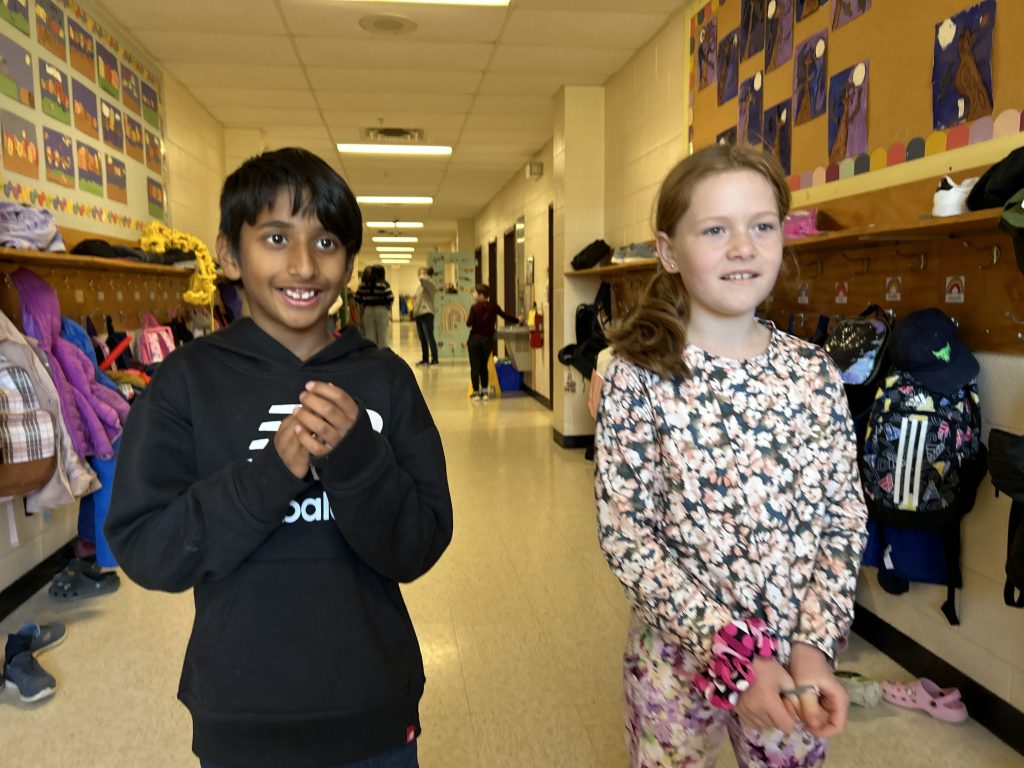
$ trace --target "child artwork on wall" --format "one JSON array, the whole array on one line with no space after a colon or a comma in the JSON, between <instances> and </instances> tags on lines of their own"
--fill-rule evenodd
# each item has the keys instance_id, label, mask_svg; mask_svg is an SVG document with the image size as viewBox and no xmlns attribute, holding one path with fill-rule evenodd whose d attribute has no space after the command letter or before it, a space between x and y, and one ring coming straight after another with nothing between
<instances>
[{"instance_id":1,"label":"child artwork on wall","mask_svg":"<svg viewBox=\"0 0 1024 768\"><path fill-rule=\"evenodd\" d=\"M165 208L165 200L163 187L160 182L151 178L147 178L147 190L149 210L151 216L158 219L163 220Z\"/></svg>"},{"instance_id":2,"label":"child artwork on wall","mask_svg":"<svg viewBox=\"0 0 1024 768\"><path fill-rule=\"evenodd\" d=\"M92 137L98 139L99 133L97 98L92 88L79 82L77 78L72 78L72 95L74 124L75 128Z\"/></svg>"},{"instance_id":3,"label":"child artwork on wall","mask_svg":"<svg viewBox=\"0 0 1024 768\"><path fill-rule=\"evenodd\" d=\"M698 90L702 90L716 80L717 54L717 17L712 17L701 29L698 35L697 52L698 82Z\"/></svg>"},{"instance_id":4,"label":"child artwork on wall","mask_svg":"<svg viewBox=\"0 0 1024 768\"><path fill-rule=\"evenodd\" d=\"M71 125L70 95L69 80L67 75L55 66L40 58L39 63L39 76L41 99L41 109L44 114L68 125Z\"/></svg>"},{"instance_id":5,"label":"child artwork on wall","mask_svg":"<svg viewBox=\"0 0 1024 768\"><path fill-rule=\"evenodd\" d=\"M95 51L95 44L93 36L72 19L68 19L69 56L71 65L76 71L95 82L96 76Z\"/></svg>"},{"instance_id":6,"label":"child artwork on wall","mask_svg":"<svg viewBox=\"0 0 1024 768\"><path fill-rule=\"evenodd\" d=\"M108 154L106 157L106 178L107 198L113 201L126 204L128 202L127 189L126 167L124 163L116 158Z\"/></svg>"},{"instance_id":7,"label":"child artwork on wall","mask_svg":"<svg viewBox=\"0 0 1024 768\"><path fill-rule=\"evenodd\" d=\"M12 99L26 106L34 108L35 104L32 59L28 51L4 35L0 35L0 61L4 62L0 70L0 92Z\"/></svg>"},{"instance_id":8,"label":"child artwork on wall","mask_svg":"<svg viewBox=\"0 0 1024 768\"><path fill-rule=\"evenodd\" d=\"M995 0L984 1L936 25L932 81L933 109L933 127L938 130L989 115L993 112L992 45L996 6Z\"/></svg>"},{"instance_id":9,"label":"child artwork on wall","mask_svg":"<svg viewBox=\"0 0 1024 768\"><path fill-rule=\"evenodd\" d=\"M739 34L737 29L728 34L719 41L718 50L717 72L718 94L718 104L722 105L736 96L738 87L739 47Z\"/></svg>"},{"instance_id":10,"label":"child artwork on wall","mask_svg":"<svg viewBox=\"0 0 1024 768\"><path fill-rule=\"evenodd\" d=\"M120 94L120 80L117 56L102 44L96 43L98 75L98 81L101 88L113 97L118 98Z\"/></svg>"},{"instance_id":11,"label":"child artwork on wall","mask_svg":"<svg viewBox=\"0 0 1024 768\"><path fill-rule=\"evenodd\" d=\"M140 163L145 163L143 125L126 113L124 116L125 124L124 130L125 136L126 154L132 159Z\"/></svg>"},{"instance_id":12,"label":"child artwork on wall","mask_svg":"<svg viewBox=\"0 0 1024 768\"><path fill-rule=\"evenodd\" d=\"M38 42L51 53L64 62L67 58L67 47L64 11L52 0L36 0L36 27Z\"/></svg>"},{"instance_id":13,"label":"child artwork on wall","mask_svg":"<svg viewBox=\"0 0 1024 768\"><path fill-rule=\"evenodd\" d=\"M162 163L161 142L159 137L147 130L145 133L145 158L147 167L155 173L162 173Z\"/></svg>"},{"instance_id":14,"label":"child artwork on wall","mask_svg":"<svg viewBox=\"0 0 1024 768\"><path fill-rule=\"evenodd\" d=\"M863 61L837 74L830 78L828 99L829 103L829 116L828 131L829 161L836 164L849 157L856 157L868 151L867 131L868 121L868 61Z\"/></svg>"},{"instance_id":15,"label":"child artwork on wall","mask_svg":"<svg viewBox=\"0 0 1024 768\"><path fill-rule=\"evenodd\" d=\"M770 72L790 60L793 54L794 0L769 0L767 10L765 57L765 69Z\"/></svg>"},{"instance_id":16,"label":"child artwork on wall","mask_svg":"<svg viewBox=\"0 0 1024 768\"><path fill-rule=\"evenodd\" d=\"M158 98L156 89L144 80L141 83L142 109L142 115L144 120L155 129L160 129L160 124Z\"/></svg>"},{"instance_id":17,"label":"child artwork on wall","mask_svg":"<svg viewBox=\"0 0 1024 768\"><path fill-rule=\"evenodd\" d=\"M791 99L786 100L766 110L764 116L763 140L765 147L771 151L779 160L785 174L789 175L791 171L791 152L792 140L791 117Z\"/></svg>"},{"instance_id":18,"label":"child artwork on wall","mask_svg":"<svg viewBox=\"0 0 1024 768\"><path fill-rule=\"evenodd\" d=\"M716 137L716 144L735 145L737 142L738 131L737 126L733 126L719 133Z\"/></svg>"},{"instance_id":19,"label":"child artwork on wall","mask_svg":"<svg viewBox=\"0 0 1024 768\"><path fill-rule=\"evenodd\" d=\"M744 81L739 87L739 111L737 143L744 145L757 145L761 143L763 114L763 76L761 72L757 72L754 76Z\"/></svg>"},{"instance_id":20,"label":"child artwork on wall","mask_svg":"<svg viewBox=\"0 0 1024 768\"><path fill-rule=\"evenodd\" d=\"M745 60L763 51L765 43L765 26L766 0L742 0L741 7L741 21L739 29L739 35L741 55L741 60Z\"/></svg>"},{"instance_id":21,"label":"child artwork on wall","mask_svg":"<svg viewBox=\"0 0 1024 768\"><path fill-rule=\"evenodd\" d=\"M0 130L2 130L3 152L3 165L9 171L34 179L39 179L37 136L35 123L6 111L0 111Z\"/></svg>"},{"instance_id":22,"label":"child artwork on wall","mask_svg":"<svg viewBox=\"0 0 1024 768\"><path fill-rule=\"evenodd\" d=\"M46 180L67 188L75 189L74 158L72 139L65 134L44 127L43 131L44 139L44 157L46 173Z\"/></svg>"},{"instance_id":23,"label":"child artwork on wall","mask_svg":"<svg viewBox=\"0 0 1024 768\"><path fill-rule=\"evenodd\" d=\"M77 157L79 184L79 189L97 196L103 197L103 172L99 152L94 148L79 141L77 145Z\"/></svg>"},{"instance_id":24,"label":"child artwork on wall","mask_svg":"<svg viewBox=\"0 0 1024 768\"><path fill-rule=\"evenodd\" d=\"M101 100L101 117L103 140L108 146L123 152L124 148L124 140L123 119L121 110L104 100Z\"/></svg>"},{"instance_id":25,"label":"child artwork on wall","mask_svg":"<svg viewBox=\"0 0 1024 768\"><path fill-rule=\"evenodd\" d=\"M30 36L30 30L28 0L2 0L0 3L0 18L10 24L16 29L26 36Z\"/></svg>"},{"instance_id":26,"label":"child artwork on wall","mask_svg":"<svg viewBox=\"0 0 1024 768\"><path fill-rule=\"evenodd\" d=\"M141 115L141 106L140 83L138 76L135 72L126 66L122 66L121 70L122 90L122 101L125 107L132 111L137 115Z\"/></svg>"},{"instance_id":27,"label":"child artwork on wall","mask_svg":"<svg viewBox=\"0 0 1024 768\"><path fill-rule=\"evenodd\" d=\"M862 15L871 8L871 0L834 0L832 30L838 29L854 19Z\"/></svg>"},{"instance_id":28,"label":"child artwork on wall","mask_svg":"<svg viewBox=\"0 0 1024 768\"><path fill-rule=\"evenodd\" d=\"M823 6L827 4L828 0L796 0L796 20L803 20Z\"/></svg>"},{"instance_id":29,"label":"child artwork on wall","mask_svg":"<svg viewBox=\"0 0 1024 768\"><path fill-rule=\"evenodd\" d=\"M797 45L795 54L794 69L794 100L795 122L798 126L824 113L826 108L826 88L827 56L826 29Z\"/></svg>"}]
</instances>

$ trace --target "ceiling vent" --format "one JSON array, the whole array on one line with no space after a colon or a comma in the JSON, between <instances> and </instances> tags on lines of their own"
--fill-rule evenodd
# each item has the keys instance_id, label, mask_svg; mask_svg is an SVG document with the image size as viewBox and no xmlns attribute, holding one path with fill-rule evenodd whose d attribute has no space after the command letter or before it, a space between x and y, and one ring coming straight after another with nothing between
<instances>
[{"instance_id":1,"label":"ceiling vent","mask_svg":"<svg viewBox=\"0 0 1024 768\"><path fill-rule=\"evenodd\" d=\"M396 35L407 34L416 30L418 26L412 19L393 14L376 14L363 17L359 22L360 26L367 31L375 34Z\"/></svg>"},{"instance_id":2,"label":"ceiling vent","mask_svg":"<svg viewBox=\"0 0 1024 768\"><path fill-rule=\"evenodd\" d=\"M425 132L421 129L415 129L391 127L372 127L363 129L363 138L370 141L392 143L419 143L423 141Z\"/></svg>"}]
</instances>

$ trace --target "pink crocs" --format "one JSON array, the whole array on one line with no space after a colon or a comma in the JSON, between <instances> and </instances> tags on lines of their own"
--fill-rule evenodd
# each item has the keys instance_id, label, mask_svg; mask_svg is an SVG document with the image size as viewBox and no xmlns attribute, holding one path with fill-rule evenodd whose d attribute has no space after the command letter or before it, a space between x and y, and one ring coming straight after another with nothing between
<instances>
[{"instance_id":1,"label":"pink crocs","mask_svg":"<svg viewBox=\"0 0 1024 768\"><path fill-rule=\"evenodd\" d=\"M926 677L908 683L899 683L888 681L882 684L882 696L885 701L900 707L911 709L921 709L937 719L946 722L957 723L966 720L968 716L967 710L960 698L960 691L955 688L941 688Z\"/></svg>"}]
</instances>

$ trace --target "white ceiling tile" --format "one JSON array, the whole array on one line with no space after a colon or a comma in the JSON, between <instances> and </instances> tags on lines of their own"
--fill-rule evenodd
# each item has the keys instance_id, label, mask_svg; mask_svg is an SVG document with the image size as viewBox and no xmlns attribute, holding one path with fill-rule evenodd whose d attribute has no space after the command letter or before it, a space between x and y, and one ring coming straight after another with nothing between
<instances>
[{"instance_id":1,"label":"white ceiling tile","mask_svg":"<svg viewBox=\"0 0 1024 768\"><path fill-rule=\"evenodd\" d=\"M104 9L115 18L119 25L128 29L137 36L142 30L187 31L201 29L211 33L216 31L235 34L279 34L282 30L281 18L276 9L274 0L178 0L172 3L165 0L103 0Z\"/></svg>"},{"instance_id":2,"label":"white ceiling tile","mask_svg":"<svg viewBox=\"0 0 1024 768\"><path fill-rule=\"evenodd\" d=\"M298 125L321 126L323 122L318 111L306 109L295 109L281 110L270 107L221 107L213 104L208 107L213 115L227 127L238 128L256 125L265 126L293 126Z\"/></svg>"},{"instance_id":3,"label":"white ceiling tile","mask_svg":"<svg viewBox=\"0 0 1024 768\"><path fill-rule=\"evenodd\" d=\"M473 113L478 114L497 115L520 114L527 114L551 117L554 112L554 103L553 98L546 96L520 96L485 94L480 93L473 103Z\"/></svg>"},{"instance_id":4,"label":"white ceiling tile","mask_svg":"<svg viewBox=\"0 0 1024 768\"><path fill-rule=\"evenodd\" d=\"M398 157L342 154L343 162L346 168L353 170L379 171L396 174L408 171L426 173L443 174L449 166L450 158L446 157Z\"/></svg>"},{"instance_id":5,"label":"white ceiling tile","mask_svg":"<svg viewBox=\"0 0 1024 768\"><path fill-rule=\"evenodd\" d=\"M497 72L489 71L484 74L480 89L480 94L528 96L553 98L564 85L600 85L608 78L603 74L542 74L519 72Z\"/></svg>"},{"instance_id":6,"label":"white ceiling tile","mask_svg":"<svg viewBox=\"0 0 1024 768\"><path fill-rule=\"evenodd\" d=\"M258 85L263 88L276 89L281 88L306 87L305 79L299 67L288 67L253 65L225 64L214 65L176 60L171 59L163 63L166 69L179 80L188 87L233 87Z\"/></svg>"},{"instance_id":7,"label":"white ceiling tile","mask_svg":"<svg viewBox=\"0 0 1024 768\"><path fill-rule=\"evenodd\" d=\"M273 90L232 88L205 88L197 87L189 89L198 101L206 105L226 107L245 107L249 108L264 107L279 109L304 108L316 108L312 91L297 89L277 89Z\"/></svg>"},{"instance_id":8,"label":"white ceiling tile","mask_svg":"<svg viewBox=\"0 0 1024 768\"><path fill-rule=\"evenodd\" d=\"M502 44L540 45L562 47L568 40L575 47L622 48L635 49L652 37L663 25L663 19L660 15L637 13L580 13L571 11L539 10L523 10L517 9L510 16L509 22L502 35Z\"/></svg>"},{"instance_id":9,"label":"white ceiling tile","mask_svg":"<svg viewBox=\"0 0 1024 768\"><path fill-rule=\"evenodd\" d=\"M579 48L499 44L489 67L489 71L494 72L537 74L563 73L567 75L598 76L601 83L634 53L632 49L606 48Z\"/></svg>"},{"instance_id":10,"label":"white ceiling tile","mask_svg":"<svg viewBox=\"0 0 1024 768\"><path fill-rule=\"evenodd\" d=\"M340 110L324 110L323 115L327 123L332 129L346 127L366 128L379 126L405 128L417 128L425 130L428 134L435 130L460 130L466 117L463 113L435 113L390 111L368 112L359 112Z\"/></svg>"},{"instance_id":11,"label":"white ceiling tile","mask_svg":"<svg viewBox=\"0 0 1024 768\"><path fill-rule=\"evenodd\" d=\"M551 130L508 130L476 128L463 130L458 146L460 150L469 145L493 143L497 145L510 144L524 144L538 149L551 139Z\"/></svg>"},{"instance_id":12,"label":"white ceiling tile","mask_svg":"<svg viewBox=\"0 0 1024 768\"><path fill-rule=\"evenodd\" d=\"M281 5L290 30L297 36L386 40L492 42L497 39L509 11L504 8L458 8L439 6L405 6L365 4L326 3L313 0L283 0ZM362 28L358 22L365 17L378 15L396 16L411 20L417 26L412 32L397 35L372 33Z\"/></svg>"},{"instance_id":13,"label":"white ceiling tile","mask_svg":"<svg viewBox=\"0 0 1024 768\"><path fill-rule=\"evenodd\" d=\"M308 38L296 38L297 49L303 63L313 66L338 67L360 69L372 69L393 67L432 70L470 71L482 71L491 55L493 45L481 43L459 43L376 40L341 40Z\"/></svg>"},{"instance_id":14,"label":"white ceiling tile","mask_svg":"<svg viewBox=\"0 0 1024 768\"><path fill-rule=\"evenodd\" d=\"M298 62L288 38L283 35L243 35L189 31L172 32L158 31L139 31L139 39L148 51L158 59L194 62L207 62L240 65L294 65Z\"/></svg>"},{"instance_id":15,"label":"white ceiling tile","mask_svg":"<svg viewBox=\"0 0 1024 768\"><path fill-rule=\"evenodd\" d=\"M466 72L435 70L381 68L377 69L348 69L329 67L308 67L307 71L312 87L326 91L355 92L379 92L457 94L472 94L476 92L484 75L480 71Z\"/></svg>"},{"instance_id":16,"label":"white ceiling tile","mask_svg":"<svg viewBox=\"0 0 1024 768\"><path fill-rule=\"evenodd\" d=\"M548 10L566 10L591 13L598 12L614 12L623 10L624 0L515 0L515 9ZM677 11L681 11L687 4L684 0L628 0L628 10L637 13L649 13L658 14L663 17L663 22L672 14Z\"/></svg>"},{"instance_id":17,"label":"white ceiling tile","mask_svg":"<svg viewBox=\"0 0 1024 768\"><path fill-rule=\"evenodd\" d=\"M326 129L321 125L316 126L296 126L278 127L274 126L268 127L262 132L265 141L287 142L292 141L307 141L318 140L325 143L331 143L331 137Z\"/></svg>"},{"instance_id":18,"label":"white ceiling tile","mask_svg":"<svg viewBox=\"0 0 1024 768\"><path fill-rule=\"evenodd\" d=\"M537 115L527 112L512 114L479 114L475 112L469 115L465 124L465 131L482 130L504 130L527 131L535 132L539 131L550 134L553 124L553 117L550 113Z\"/></svg>"},{"instance_id":19,"label":"white ceiling tile","mask_svg":"<svg viewBox=\"0 0 1024 768\"><path fill-rule=\"evenodd\" d=\"M356 112L379 111L394 113L405 113L419 111L433 114L442 113L467 113L473 102L472 96L457 94L433 94L409 92L359 93L349 93L331 90L318 90L318 99L321 107L326 111L339 110Z\"/></svg>"}]
</instances>

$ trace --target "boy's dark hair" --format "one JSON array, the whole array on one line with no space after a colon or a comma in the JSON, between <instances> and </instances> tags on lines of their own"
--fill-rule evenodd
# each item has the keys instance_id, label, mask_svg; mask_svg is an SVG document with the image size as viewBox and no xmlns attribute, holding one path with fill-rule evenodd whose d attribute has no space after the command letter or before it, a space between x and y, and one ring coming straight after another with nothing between
<instances>
[{"instance_id":1,"label":"boy's dark hair","mask_svg":"<svg viewBox=\"0 0 1024 768\"><path fill-rule=\"evenodd\" d=\"M386 271L383 265L372 265L372 273L371 277L374 281L383 282L386 280Z\"/></svg>"},{"instance_id":2,"label":"boy's dark hair","mask_svg":"<svg viewBox=\"0 0 1024 768\"><path fill-rule=\"evenodd\" d=\"M476 292L486 298L490 298L490 288L488 284L482 283L478 283L475 288Z\"/></svg>"},{"instance_id":3,"label":"boy's dark hair","mask_svg":"<svg viewBox=\"0 0 1024 768\"><path fill-rule=\"evenodd\" d=\"M373 275L373 267L368 265L364 269L361 275L361 282L371 282Z\"/></svg>"},{"instance_id":4,"label":"boy's dark hair","mask_svg":"<svg viewBox=\"0 0 1024 768\"><path fill-rule=\"evenodd\" d=\"M345 180L321 158L302 148L286 148L254 156L247 160L225 180L220 198L220 231L228 240L233 252L239 253L242 224L253 225L261 213L272 205L281 191L287 189L292 195L292 213L308 212L314 214L326 230L338 237L345 248L347 260L351 261L359 252L362 242L362 216L354 195Z\"/></svg>"}]
</instances>

